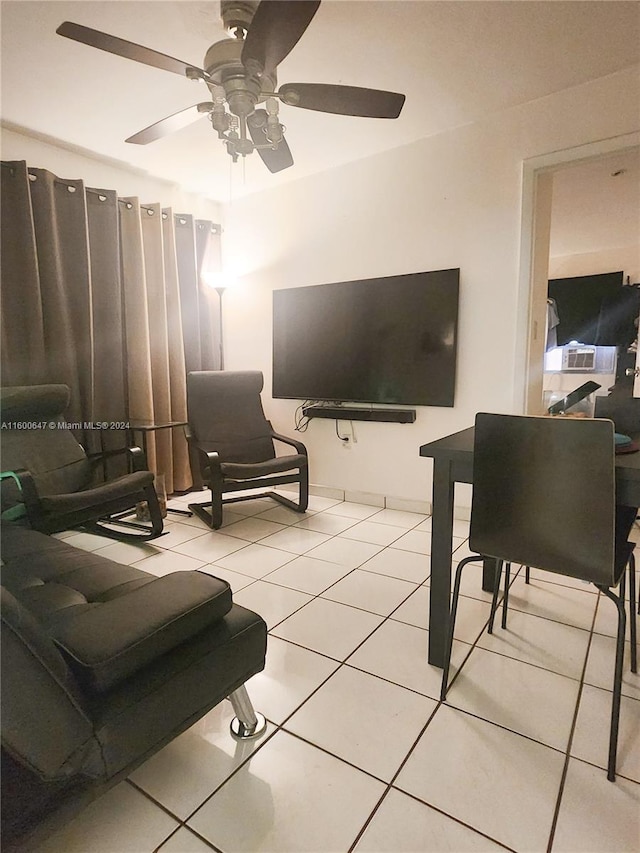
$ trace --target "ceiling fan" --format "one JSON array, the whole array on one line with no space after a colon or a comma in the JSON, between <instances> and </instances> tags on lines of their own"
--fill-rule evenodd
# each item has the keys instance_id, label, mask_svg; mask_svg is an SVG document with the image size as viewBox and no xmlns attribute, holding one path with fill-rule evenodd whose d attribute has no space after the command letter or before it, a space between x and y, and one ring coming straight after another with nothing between
<instances>
[{"instance_id":1,"label":"ceiling fan","mask_svg":"<svg viewBox=\"0 0 640 853\"><path fill-rule=\"evenodd\" d=\"M256 150L270 172L278 172L293 165L293 159L278 116L280 101L289 106L329 113L374 118L397 118L406 99L403 94L365 88L317 83L287 83L277 88L277 67L297 44L320 6L319 0L221 0L221 17L229 37L210 46L201 68L134 43L72 22L64 22L55 31L62 36L123 57L184 76L191 80L204 80L214 100L199 103L160 120L125 140L135 144L147 144L188 125L206 114L234 162ZM266 108L255 108L263 102Z\"/></svg>"}]
</instances>

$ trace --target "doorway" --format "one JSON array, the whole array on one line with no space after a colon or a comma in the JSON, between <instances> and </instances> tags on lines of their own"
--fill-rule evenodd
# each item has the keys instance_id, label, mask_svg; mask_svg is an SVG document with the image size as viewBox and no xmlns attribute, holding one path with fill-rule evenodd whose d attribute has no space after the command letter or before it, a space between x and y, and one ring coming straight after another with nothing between
<instances>
[{"instance_id":1,"label":"doorway","mask_svg":"<svg viewBox=\"0 0 640 853\"><path fill-rule=\"evenodd\" d=\"M612 252L608 256L602 245L593 253L588 253L588 236L582 233L583 242L577 252L575 238L571 249L570 229L565 229L564 248L559 248L558 234L553 235L554 182L556 186L556 225L559 200L564 206L564 216L570 212L565 195L587 181L589 173L612 181L625 174L612 175L621 168L620 162L640 163L640 134L635 133L524 161L523 167L523 191L517 344L514 410L530 414L541 414L543 410L542 382L547 320L547 288L549 279L554 273L565 274L568 269L585 271L574 275L613 271L613 267L605 270L596 270L597 264L612 264L618 270L613 258L630 267L624 271L636 281L640 279L640 260L640 247L632 257L608 237ZM636 377L634 395L640 397L640 379ZM607 184L599 184L592 188L594 192L603 192ZM582 191L586 193L589 187L585 185ZM640 194L636 200L640 208Z\"/></svg>"}]
</instances>

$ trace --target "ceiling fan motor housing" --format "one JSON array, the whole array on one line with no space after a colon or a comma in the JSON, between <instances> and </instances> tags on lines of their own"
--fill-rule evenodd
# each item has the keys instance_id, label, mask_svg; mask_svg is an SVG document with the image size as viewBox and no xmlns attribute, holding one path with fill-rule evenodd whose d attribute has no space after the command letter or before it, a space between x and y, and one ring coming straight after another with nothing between
<instances>
[{"instance_id":1,"label":"ceiling fan motor housing","mask_svg":"<svg viewBox=\"0 0 640 853\"><path fill-rule=\"evenodd\" d=\"M247 32L252 21L258 4L258 0L221 0L221 17L226 31L231 35L236 35L240 31Z\"/></svg>"},{"instance_id":2,"label":"ceiling fan motor housing","mask_svg":"<svg viewBox=\"0 0 640 853\"><path fill-rule=\"evenodd\" d=\"M246 116L252 112L258 102L263 101L274 91L277 84L276 74L264 75L259 79L248 74L241 60L243 41L239 39L225 39L212 45L207 52L203 64L211 82L209 86L213 94L216 85L224 88L227 101L233 114ZM265 94L261 94L263 90L267 90Z\"/></svg>"}]
</instances>

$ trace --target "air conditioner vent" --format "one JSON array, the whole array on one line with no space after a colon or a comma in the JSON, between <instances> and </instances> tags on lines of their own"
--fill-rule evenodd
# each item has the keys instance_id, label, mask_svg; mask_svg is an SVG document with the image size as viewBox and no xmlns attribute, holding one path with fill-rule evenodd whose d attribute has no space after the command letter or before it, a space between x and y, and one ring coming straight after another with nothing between
<instances>
[{"instance_id":1,"label":"air conditioner vent","mask_svg":"<svg viewBox=\"0 0 640 853\"><path fill-rule=\"evenodd\" d=\"M596 351L595 347L565 347L563 353L563 370L574 370L584 372L594 370L596 358Z\"/></svg>"}]
</instances>

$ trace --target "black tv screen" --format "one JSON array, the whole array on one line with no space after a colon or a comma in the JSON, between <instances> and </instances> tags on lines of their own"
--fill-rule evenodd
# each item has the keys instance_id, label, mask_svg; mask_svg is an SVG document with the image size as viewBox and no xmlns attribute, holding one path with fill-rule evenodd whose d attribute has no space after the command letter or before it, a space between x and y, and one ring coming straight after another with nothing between
<instances>
[{"instance_id":1,"label":"black tv screen","mask_svg":"<svg viewBox=\"0 0 640 853\"><path fill-rule=\"evenodd\" d=\"M453 407L456 370L459 268L277 290L273 292L273 397L280 398Z\"/></svg>"},{"instance_id":2,"label":"black tv screen","mask_svg":"<svg viewBox=\"0 0 640 853\"><path fill-rule=\"evenodd\" d=\"M548 280L548 297L555 300L559 323L556 327L556 339L559 346L575 341L586 344L605 346L615 346L626 350L638 334L634 323L640 310L640 288L623 285L623 271L609 273Z\"/></svg>"}]
</instances>

